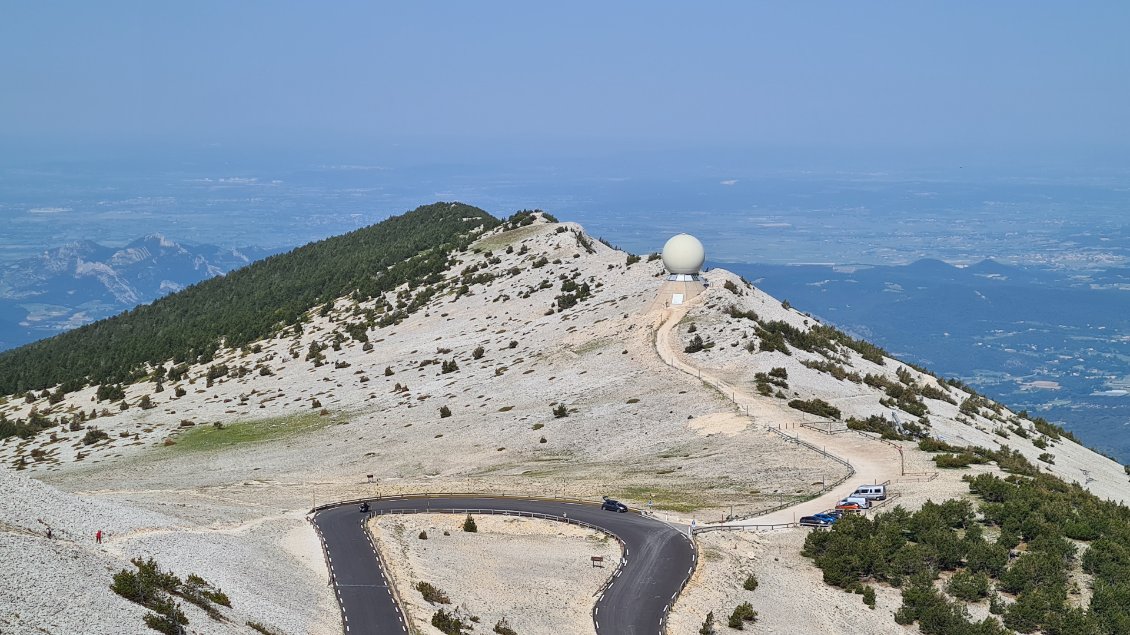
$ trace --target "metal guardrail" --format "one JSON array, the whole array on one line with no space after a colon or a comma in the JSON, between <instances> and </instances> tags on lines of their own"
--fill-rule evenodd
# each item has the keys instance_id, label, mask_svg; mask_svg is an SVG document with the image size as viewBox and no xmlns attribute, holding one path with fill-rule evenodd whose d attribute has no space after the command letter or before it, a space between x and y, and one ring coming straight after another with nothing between
<instances>
[{"instance_id":1,"label":"metal guardrail","mask_svg":"<svg viewBox=\"0 0 1130 635\"><path fill-rule=\"evenodd\" d=\"M898 479L898 482L929 482L934 480L939 476L939 472L908 472Z\"/></svg>"},{"instance_id":2,"label":"metal guardrail","mask_svg":"<svg viewBox=\"0 0 1130 635\"><path fill-rule=\"evenodd\" d=\"M863 511L868 511L888 505L892 501L900 497L902 493L893 491L888 493L885 499L878 501L873 501L868 509Z\"/></svg>"},{"instance_id":3,"label":"metal guardrail","mask_svg":"<svg viewBox=\"0 0 1130 635\"><path fill-rule=\"evenodd\" d=\"M752 525L709 525L697 527L693 530L694 534L714 532L717 531L746 531L763 532L798 527L797 523L789 522L791 523L764 524Z\"/></svg>"},{"instance_id":4,"label":"metal guardrail","mask_svg":"<svg viewBox=\"0 0 1130 635\"><path fill-rule=\"evenodd\" d=\"M827 452L826 450L806 441L799 439L799 436L795 437L788 434L769 425L766 429L777 434L790 442L796 443L802 445L811 449L834 461L844 465L851 469L852 474L854 474L854 467L846 460Z\"/></svg>"},{"instance_id":5,"label":"metal guardrail","mask_svg":"<svg viewBox=\"0 0 1130 635\"><path fill-rule=\"evenodd\" d=\"M525 517L556 521L574 525L601 532L615 538L616 536L601 528L586 522L563 516L516 510L507 510L472 508L444 507L445 508L429 507L427 508L410 508L370 511L368 517L388 515L404 515L428 513L485 515L497 515Z\"/></svg>"},{"instance_id":6,"label":"metal guardrail","mask_svg":"<svg viewBox=\"0 0 1130 635\"><path fill-rule=\"evenodd\" d=\"M517 493L453 492L425 492L417 493L403 492L405 493L368 495L362 498L346 499L318 505L312 508L308 514L312 514L327 509L350 504L359 504L366 501L377 501L401 499L456 498L482 498L501 499L514 498L518 499L573 503L591 505L595 502L590 499L582 499L567 497L551 497L534 494ZM629 510L629 513L639 513L638 510Z\"/></svg>"},{"instance_id":7,"label":"metal guardrail","mask_svg":"<svg viewBox=\"0 0 1130 635\"><path fill-rule=\"evenodd\" d=\"M801 427L805 427L826 435L833 435L851 432L852 430L846 427L843 428L831 429L829 425L823 428L814 423L806 423L801 423Z\"/></svg>"},{"instance_id":8,"label":"metal guardrail","mask_svg":"<svg viewBox=\"0 0 1130 635\"><path fill-rule=\"evenodd\" d=\"M903 447L887 439L882 438L882 436L868 431L860 430L853 430L859 435L865 438L883 443L891 446L897 449L901 449Z\"/></svg>"}]
</instances>

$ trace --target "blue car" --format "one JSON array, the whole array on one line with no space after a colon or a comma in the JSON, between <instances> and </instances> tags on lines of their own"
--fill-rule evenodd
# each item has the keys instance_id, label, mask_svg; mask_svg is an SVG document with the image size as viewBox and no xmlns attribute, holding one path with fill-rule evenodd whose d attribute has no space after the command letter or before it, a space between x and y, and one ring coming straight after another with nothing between
<instances>
[{"instance_id":1,"label":"blue car","mask_svg":"<svg viewBox=\"0 0 1130 635\"><path fill-rule=\"evenodd\" d=\"M799 520L798 524L805 527L824 528L829 527L837 521L838 517L834 515L821 513L803 517Z\"/></svg>"}]
</instances>

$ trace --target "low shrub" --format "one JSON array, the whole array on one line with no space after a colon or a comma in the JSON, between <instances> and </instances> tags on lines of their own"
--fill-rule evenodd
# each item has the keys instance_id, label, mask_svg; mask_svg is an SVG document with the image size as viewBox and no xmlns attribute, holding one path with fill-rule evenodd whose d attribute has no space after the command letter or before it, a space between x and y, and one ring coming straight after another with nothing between
<instances>
[{"instance_id":1,"label":"low shrub","mask_svg":"<svg viewBox=\"0 0 1130 635\"><path fill-rule=\"evenodd\" d=\"M754 610L749 602L744 602L735 608L728 620L728 626L738 630L744 630L744 625L747 621L751 623L756 621L758 616L758 612Z\"/></svg>"},{"instance_id":2,"label":"low shrub","mask_svg":"<svg viewBox=\"0 0 1130 635\"><path fill-rule=\"evenodd\" d=\"M161 570L155 560L151 558L147 560L134 559L130 562L136 567L136 572L124 569L114 574L110 589L119 595L152 611L144 617L145 624L154 630L172 635L184 634L183 625L188 623L187 617L172 596L178 596L202 608L214 619L223 620L222 616L213 604L230 607L231 603L227 595L197 575L190 575L183 583L176 575Z\"/></svg>"},{"instance_id":3,"label":"low shrub","mask_svg":"<svg viewBox=\"0 0 1130 635\"><path fill-rule=\"evenodd\" d=\"M794 399L788 403L789 406L800 411L835 420L839 420L842 412L837 408L819 398L808 400Z\"/></svg>"},{"instance_id":4,"label":"low shrub","mask_svg":"<svg viewBox=\"0 0 1130 635\"><path fill-rule=\"evenodd\" d=\"M960 571L951 578L946 588L949 594L958 599L966 601L975 602L988 597L990 590L990 579L984 571L978 572Z\"/></svg>"},{"instance_id":5,"label":"low shrub","mask_svg":"<svg viewBox=\"0 0 1130 635\"><path fill-rule=\"evenodd\" d=\"M417 583L416 588L421 594L425 600L431 604L450 604L451 600L444 592L428 582L421 581Z\"/></svg>"},{"instance_id":6,"label":"low shrub","mask_svg":"<svg viewBox=\"0 0 1130 635\"><path fill-rule=\"evenodd\" d=\"M699 630L699 635L715 635L716 631L714 627L714 623L715 619L712 611L707 614L702 625Z\"/></svg>"},{"instance_id":7,"label":"low shrub","mask_svg":"<svg viewBox=\"0 0 1130 635\"><path fill-rule=\"evenodd\" d=\"M471 626L466 624L453 613L450 613L441 608L433 616L430 623L439 630L447 635L461 635Z\"/></svg>"},{"instance_id":8,"label":"low shrub","mask_svg":"<svg viewBox=\"0 0 1130 635\"><path fill-rule=\"evenodd\" d=\"M271 628L259 622L247 621L246 626L263 635L282 635L282 633Z\"/></svg>"},{"instance_id":9,"label":"low shrub","mask_svg":"<svg viewBox=\"0 0 1130 635\"><path fill-rule=\"evenodd\" d=\"M743 588L748 591L753 591L757 589L759 584L758 580L755 574L751 573L745 580L743 583Z\"/></svg>"},{"instance_id":10,"label":"low shrub","mask_svg":"<svg viewBox=\"0 0 1130 635\"><path fill-rule=\"evenodd\" d=\"M477 525L475 521L472 516L468 514L465 519L462 528L464 532L473 533L477 532Z\"/></svg>"},{"instance_id":11,"label":"low shrub","mask_svg":"<svg viewBox=\"0 0 1130 635\"><path fill-rule=\"evenodd\" d=\"M82 440L83 445L92 445L102 440L108 439L109 435L105 431L91 427L87 431Z\"/></svg>"},{"instance_id":12,"label":"low shrub","mask_svg":"<svg viewBox=\"0 0 1130 635\"><path fill-rule=\"evenodd\" d=\"M977 458L968 452L963 452L959 454L947 453L934 456L933 459L937 467L947 469L955 469L968 467Z\"/></svg>"}]
</instances>

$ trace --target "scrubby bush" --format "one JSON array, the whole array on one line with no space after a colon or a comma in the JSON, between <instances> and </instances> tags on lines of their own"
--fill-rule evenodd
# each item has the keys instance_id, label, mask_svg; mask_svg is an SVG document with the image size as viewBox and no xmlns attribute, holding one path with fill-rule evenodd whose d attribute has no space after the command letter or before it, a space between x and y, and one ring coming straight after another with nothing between
<instances>
[{"instance_id":1,"label":"scrubby bush","mask_svg":"<svg viewBox=\"0 0 1130 635\"><path fill-rule=\"evenodd\" d=\"M876 605L876 594L873 586L864 586L862 592L862 598L864 603L872 609L875 609Z\"/></svg>"},{"instance_id":2,"label":"scrubby bush","mask_svg":"<svg viewBox=\"0 0 1130 635\"><path fill-rule=\"evenodd\" d=\"M794 399L788 403L789 406L800 411L835 420L839 420L842 412L837 408L819 398L814 398L809 400Z\"/></svg>"},{"instance_id":3,"label":"scrubby bush","mask_svg":"<svg viewBox=\"0 0 1130 635\"><path fill-rule=\"evenodd\" d=\"M462 528L463 531L469 533L473 533L477 532L477 525L471 514L468 514L465 519Z\"/></svg>"},{"instance_id":4,"label":"scrubby bush","mask_svg":"<svg viewBox=\"0 0 1130 635\"><path fill-rule=\"evenodd\" d=\"M504 617L498 621L494 627L493 632L499 635L517 635L517 633L509 624L506 618Z\"/></svg>"},{"instance_id":5,"label":"scrubby bush","mask_svg":"<svg viewBox=\"0 0 1130 635\"><path fill-rule=\"evenodd\" d=\"M163 633L178 635L184 632L183 626L189 622L180 606L171 596L178 596L202 608L214 619L223 620L222 616L212 603L230 608L231 602L227 595L197 575L189 575L184 583L176 575L161 570L155 560L151 558L147 560L133 559L132 563L137 571L122 570L114 575L111 590L125 598L155 612L143 617L146 625Z\"/></svg>"},{"instance_id":6,"label":"scrubby bush","mask_svg":"<svg viewBox=\"0 0 1130 635\"><path fill-rule=\"evenodd\" d=\"M82 440L83 444L88 446L109 438L109 434L104 431L97 428L91 427L87 431Z\"/></svg>"},{"instance_id":7,"label":"scrubby bush","mask_svg":"<svg viewBox=\"0 0 1130 635\"><path fill-rule=\"evenodd\" d=\"M109 385L103 384L98 387L96 391L96 399L100 402L105 400L112 401L117 401L125 398L124 390L120 384ZM29 394L34 400L34 395Z\"/></svg>"},{"instance_id":8,"label":"scrubby bush","mask_svg":"<svg viewBox=\"0 0 1130 635\"><path fill-rule=\"evenodd\" d=\"M758 612L754 610L749 602L744 602L735 608L728 620L728 626L738 630L744 630L744 625L747 621L751 623L756 621L758 616Z\"/></svg>"},{"instance_id":9,"label":"scrubby bush","mask_svg":"<svg viewBox=\"0 0 1130 635\"><path fill-rule=\"evenodd\" d=\"M560 403L552 408L552 413L555 418L562 418L567 417L569 413L567 407L564 403Z\"/></svg>"},{"instance_id":10,"label":"scrubby bush","mask_svg":"<svg viewBox=\"0 0 1130 635\"><path fill-rule=\"evenodd\" d=\"M153 606L148 607L155 612L147 614L143 617L144 623L151 629L169 635L182 635L186 630L182 627L189 622L179 605L168 597L154 601Z\"/></svg>"},{"instance_id":11,"label":"scrubby bush","mask_svg":"<svg viewBox=\"0 0 1130 635\"><path fill-rule=\"evenodd\" d=\"M933 459L937 467L947 469L955 469L967 467L972 463L976 461L977 457L967 452L963 452L959 454L946 453L934 456Z\"/></svg>"},{"instance_id":12,"label":"scrubby bush","mask_svg":"<svg viewBox=\"0 0 1130 635\"><path fill-rule=\"evenodd\" d=\"M473 359L478 360L482 358L485 354L485 350L483 346L478 346L473 350L472 355Z\"/></svg>"},{"instance_id":13,"label":"scrubby bush","mask_svg":"<svg viewBox=\"0 0 1130 635\"><path fill-rule=\"evenodd\" d=\"M990 580L987 574L982 571L974 573L967 571L960 571L951 578L946 588L949 594L958 599L973 602L986 598L990 590Z\"/></svg>"},{"instance_id":14,"label":"scrubby bush","mask_svg":"<svg viewBox=\"0 0 1130 635\"><path fill-rule=\"evenodd\" d=\"M450 604L451 602L449 598L444 592L428 582L421 581L416 584L416 588L421 594L424 600L432 604Z\"/></svg>"},{"instance_id":15,"label":"scrubby bush","mask_svg":"<svg viewBox=\"0 0 1130 635\"><path fill-rule=\"evenodd\" d=\"M252 621L247 621L245 625L262 635L283 635L282 633L267 626L261 623Z\"/></svg>"},{"instance_id":16,"label":"scrubby bush","mask_svg":"<svg viewBox=\"0 0 1130 635\"><path fill-rule=\"evenodd\" d=\"M715 635L716 633L714 626L715 619L712 610L706 616L702 625L699 630L699 635Z\"/></svg>"},{"instance_id":17,"label":"scrubby bush","mask_svg":"<svg viewBox=\"0 0 1130 635\"><path fill-rule=\"evenodd\" d=\"M433 615L431 621L432 625L442 632L448 635L461 635L471 626L465 623L453 613L450 613L441 608Z\"/></svg>"},{"instance_id":18,"label":"scrubby bush","mask_svg":"<svg viewBox=\"0 0 1130 635\"><path fill-rule=\"evenodd\" d=\"M743 583L743 588L748 591L752 591L756 590L759 584L758 580L755 574L750 573L747 577Z\"/></svg>"},{"instance_id":19,"label":"scrubby bush","mask_svg":"<svg viewBox=\"0 0 1130 635\"><path fill-rule=\"evenodd\" d=\"M450 409L447 405L444 405L439 408L439 412L440 418L445 418L449 417L453 414Z\"/></svg>"}]
</instances>

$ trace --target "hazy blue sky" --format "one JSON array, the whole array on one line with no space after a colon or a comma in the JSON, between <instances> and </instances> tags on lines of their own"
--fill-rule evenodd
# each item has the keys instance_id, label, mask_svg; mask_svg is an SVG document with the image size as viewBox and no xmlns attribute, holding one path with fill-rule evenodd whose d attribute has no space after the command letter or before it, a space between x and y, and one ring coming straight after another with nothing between
<instances>
[{"instance_id":1,"label":"hazy blue sky","mask_svg":"<svg viewBox=\"0 0 1130 635\"><path fill-rule=\"evenodd\" d=\"M1122 152L1130 143L1130 1L1106 2L831 2L827 3L491 2L10 2L0 12L0 138L11 150L37 144L114 142L183 145L360 147L415 140L559 148L571 151L691 146L828 148L846 152L909 148L1013 153Z\"/></svg>"}]
</instances>

